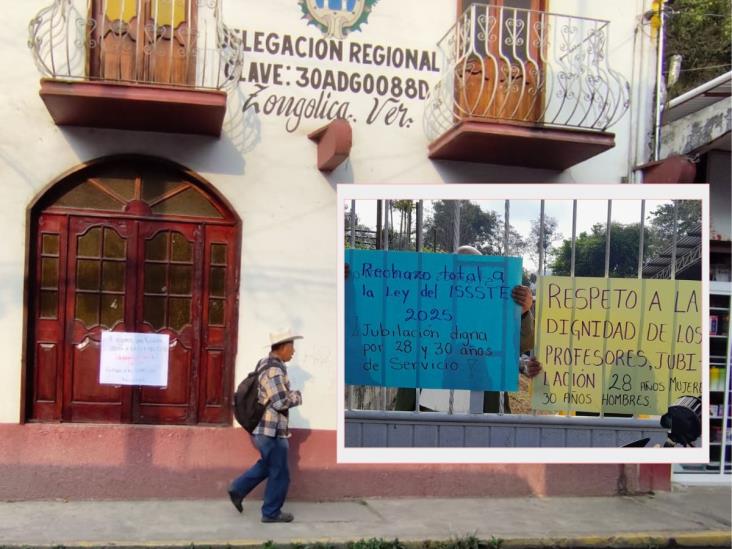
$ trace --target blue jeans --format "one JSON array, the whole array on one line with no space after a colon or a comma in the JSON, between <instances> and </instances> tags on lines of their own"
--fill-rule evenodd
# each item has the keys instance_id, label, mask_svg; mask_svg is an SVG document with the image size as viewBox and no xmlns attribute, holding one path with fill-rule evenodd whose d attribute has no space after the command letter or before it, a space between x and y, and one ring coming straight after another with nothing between
<instances>
[{"instance_id":1,"label":"blue jeans","mask_svg":"<svg viewBox=\"0 0 732 549\"><path fill-rule=\"evenodd\" d=\"M255 435L252 440L262 456L253 466L231 483L230 490L242 498L247 496L259 483L268 478L262 508L262 515L271 518L277 517L285 500L288 491L290 478L289 476L288 457L289 444L287 438L279 438L260 435Z\"/></svg>"}]
</instances>

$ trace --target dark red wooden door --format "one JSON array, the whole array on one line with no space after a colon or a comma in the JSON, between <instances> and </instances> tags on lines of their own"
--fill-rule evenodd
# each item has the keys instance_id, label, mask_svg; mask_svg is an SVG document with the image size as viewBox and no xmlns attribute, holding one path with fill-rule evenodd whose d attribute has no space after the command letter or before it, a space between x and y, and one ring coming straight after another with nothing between
<instances>
[{"instance_id":1,"label":"dark red wooden door","mask_svg":"<svg viewBox=\"0 0 732 549\"><path fill-rule=\"evenodd\" d=\"M466 57L456 70L456 97L460 112L468 113L472 116L534 122L540 118L542 107L542 91L543 71L542 60L547 22L544 15L546 0L458 0L459 14L476 3L475 20L470 28L476 33L470 38L474 41L472 54Z\"/></svg>"},{"instance_id":2,"label":"dark red wooden door","mask_svg":"<svg viewBox=\"0 0 732 549\"><path fill-rule=\"evenodd\" d=\"M66 305L67 327L64 366L64 419L71 421L98 421L176 424L197 423L203 279L203 225L181 223L72 217L69 224ZM170 338L167 387L130 387L103 385L99 383L100 336L103 330L167 334Z\"/></svg>"},{"instance_id":3,"label":"dark red wooden door","mask_svg":"<svg viewBox=\"0 0 732 549\"><path fill-rule=\"evenodd\" d=\"M30 393L33 405L31 414L34 419L46 421L60 420L62 415L65 353L63 344L66 306L66 284L67 216L43 214L39 217L36 239L32 246L35 267L30 298L33 324L29 354L31 358L30 379Z\"/></svg>"},{"instance_id":4,"label":"dark red wooden door","mask_svg":"<svg viewBox=\"0 0 732 549\"><path fill-rule=\"evenodd\" d=\"M134 254L134 222L129 220L75 217L69 219L68 238L69 251L66 263L66 297L65 301L66 323L64 369L63 419L71 421L95 421L128 422L131 416L129 387L104 385L99 383L99 366L102 330L131 331L134 324L134 301L130 302L128 296L133 295L136 281Z\"/></svg>"},{"instance_id":5,"label":"dark red wooden door","mask_svg":"<svg viewBox=\"0 0 732 549\"><path fill-rule=\"evenodd\" d=\"M233 325L238 307L237 253L238 245L236 238L237 232L235 226L206 226L204 252L202 320L201 369L199 404L199 422L220 423L226 421L231 407L230 399L233 392L233 385L231 377L227 372L232 350L236 344L236 326Z\"/></svg>"},{"instance_id":6,"label":"dark red wooden door","mask_svg":"<svg viewBox=\"0 0 732 549\"><path fill-rule=\"evenodd\" d=\"M201 1L185 0L92 0L91 11L93 19L92 39L89 46L90 76L108 80L189 85L195 84L196 72L196 49L198 9L203 6Z\"/></svg>"},{"instance_id":7,"label":"dark red wooden door","mask_svg":"<svg viewBox=\"0 0 732 549\"><path fill-rule=\"evenodd\" d=\"M138 275L141 282L137 290L135 332L169 334L170 340L168 375L168 384L165 388L143 387L136 389L133 408L135 422L150 423L196 423L201 334L202 272L203 238L201 225L154 222L140 222L138 245L138 264L141 270Z\"/></svg>"},{"instance_id":8,"label":"dark red wooden door","mask_svg":"<svg viewBox=\"0 0 732 549\"><path fill-rule=\"evenodd\" d=\"M232 211L187 172L158 161L139 157L123 157L87 169L58 184L32 214L34 222L29 289L30 314L28 352L27 417L33 420L53 421L174 424L227 424L231 419L231 400L237 325L240 225ZM163 387L116 386L99 383L101 334L105 330L167 334L170 338L167 385Z\"/></svg>"}]
</instances>

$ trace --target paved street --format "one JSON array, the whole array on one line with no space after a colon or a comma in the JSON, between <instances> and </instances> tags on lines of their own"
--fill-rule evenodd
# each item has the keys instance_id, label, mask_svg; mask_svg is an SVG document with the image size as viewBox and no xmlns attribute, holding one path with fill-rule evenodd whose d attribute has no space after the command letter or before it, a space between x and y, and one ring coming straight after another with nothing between
<instances>
[{"instance_id":1,"label":"paved street","mask_svg":"<svg viewBox=\"0 0 732 549\"><path fill-rule=\"evenodd\" d=\"M504 547L651 547L730 547L730 487L677 487L670 493L630 497L461 499L377 499L336 502L288 502L286 509L294 513L297 520L290 524L262 524L259 520L259 501L246 501L244 515L239 515L227 499L213 500L68 502L59 501L0 502L0 543L9 546L49 546L80 547L112 545L116 547L195 546L256 546L271 540L276 543L345 542L375 537L405 541L443 540L472 535L484 540L501 539Z\"/></svg>"}]
</instances>

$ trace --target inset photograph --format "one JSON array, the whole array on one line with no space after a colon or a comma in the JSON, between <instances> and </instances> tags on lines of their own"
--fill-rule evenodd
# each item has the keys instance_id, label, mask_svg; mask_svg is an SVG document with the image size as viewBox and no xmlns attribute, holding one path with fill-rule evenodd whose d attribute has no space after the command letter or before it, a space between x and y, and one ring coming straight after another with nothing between
<instances>
[{"instance_id":1,"label":"inset photograph","mask_svg":"<svg viewBox=\"0 0 732 549\"><path fill-rule=\"evenodd\" d=\"M571 460L575 449L586 449L602 460L600 449L700 449L706 445L703 413L709 364L706 342L711 340L711 355L723 354L713 338L705 338L708 298L704 283L703 191L701 187L675 186L691 192L691 198L664 198L626 186L603 199L604 186L561 186L511 186L516 195L488 186L468 186L470 198L352 198L343 202L343 449L500 449L504 459L507 449L552 448ZM543 198L528 198L527 187L543 191ZM377 196L385 188L371 187Z\"/></svg>"}]
</instances>

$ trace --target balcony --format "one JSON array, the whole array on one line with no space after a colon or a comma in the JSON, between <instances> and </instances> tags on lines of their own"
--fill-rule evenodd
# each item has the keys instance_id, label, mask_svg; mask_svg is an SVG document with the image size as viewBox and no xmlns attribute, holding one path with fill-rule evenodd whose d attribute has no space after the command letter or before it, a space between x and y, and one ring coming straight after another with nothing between
<instances>
[{"instance_id":1,"label":"balcony","mask_svg":"<svg viewBox=\"0 0 732 549\"><path fill-rule=\"evenodd\" d=\"M607 130L622 118L629 106L629 83L610 67L608 57L609 22L537 11L473 3L459 18L457 22L438 43L442 56L442 78L431 91L425 110L425 133L430 141L429 156L433 159L458 160L563 170L614 147L614 135Z\"/></svg>"},{"instance_id":2,"label":"balcony","mask_svg":"<svg viewBox=\"0 0 732 549\"><path fill-rule=\"evenodd\" d=\"M39 12L29 25L29 46L41 75L40 95L56 124L219 136L226 110L227 93L237 85L242 68L242 55L239 39L222 23L220 0L54 0L52 4Z\"/></svg>"}]
</instances>

